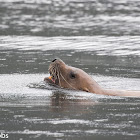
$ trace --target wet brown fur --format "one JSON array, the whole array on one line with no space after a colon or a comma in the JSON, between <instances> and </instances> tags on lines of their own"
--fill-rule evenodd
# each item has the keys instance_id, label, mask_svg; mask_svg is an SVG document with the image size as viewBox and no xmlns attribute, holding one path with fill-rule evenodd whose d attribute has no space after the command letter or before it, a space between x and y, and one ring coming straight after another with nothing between
<instances>
[{"instance_id":1,"label":"wet brown fur","mask_svg":"<svg viewBox=\"0 0 140 140\"><path fill-rule=\"evenodd\" d=\"M120 90L104 89L98 85L98 83L93 79L85 72L82 70L78 68L72 67L65 64L62 60L58 59L56 60L50 64L49 69L50 75L52 75L55 82L54 83L54 84L55 84L63 88L73 89L78 90L80 90L97 94L107 95L116 96L123 96L136 97L140 97L140 91L132 91ZM50 79L46 78L44 80L49 82L52 83L53 83L52 81ZM71 77L70 74L72 73L74 77Z\"/></svg>"}]
</instances>

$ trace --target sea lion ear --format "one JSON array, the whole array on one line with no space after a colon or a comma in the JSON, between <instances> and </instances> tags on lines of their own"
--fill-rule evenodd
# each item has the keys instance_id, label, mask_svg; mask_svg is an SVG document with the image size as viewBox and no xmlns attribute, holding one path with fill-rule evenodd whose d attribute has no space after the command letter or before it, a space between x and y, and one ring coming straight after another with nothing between
<instances>
[{"instance_id":1,"label":"sea lion ear","mask_svg":"<svg viewBox=\"0 0 140 140\"><path fill-rule=\"evenodd\" d=\"M84 90L83 91L89 92L89 91L86 87L82 89Z\"/></svg>"}]
</instances>

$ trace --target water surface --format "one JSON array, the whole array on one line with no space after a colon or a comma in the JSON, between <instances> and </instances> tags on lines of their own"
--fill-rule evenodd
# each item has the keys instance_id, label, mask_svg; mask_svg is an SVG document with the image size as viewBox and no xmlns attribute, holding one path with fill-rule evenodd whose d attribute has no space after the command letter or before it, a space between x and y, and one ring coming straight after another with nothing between
<instances>
[{"instance_id":1,"label":"water surface","mask_svg":"<svg viewBox=\"0 0 140 140\"><path fill-rule=\"evenodd\" d=\"M28 0L0 0L0 28L1 30L0 35L28 35L51 36L77 36L98 35L120 36L125 35L140 35L140 1L138 0L85 0Z\"/></svg>"},{"instance_id":2,"label":"water surface","mask_svg":"<svg viewBox=\"0 0 140 140\"><path fill-rule=\"evenodd\" d=\"M100 95L78 91L66 90L46 85L43 82L44 77L48 76L48 67L50 63L55 57L59 57L68 64L82 69L92 76L102 87L107 88L134 90L140 90L139 86L140 80L140 60L139 53L140 55L139 44L139 37L135 36L135 37L126 36L122 37L116 37L98 36L90 37L86 36L82 37L50 37L10 36L1 36L0 39L1 44L0 59L0 110L0 132L8 133L11 139L35 139L40 140L48 138L51 139L100 139L138 139L140 135L139 130L140 125L139 120L140 98L113 97ZM123 46L119 45L123 42ZM134 49L132 46L133 43Z\"/></svg>"},{"instance_id":3,"label":"water surface","mask_svg":"<svg viewBox=\"0 0 140 140\"><path fill-rule=\"evenodd\" d=\"M43 82L44 77L49 76L48 71L48 66L54 58L61 58L66 64L83 69L104 88L122 89L129 90L140 90L140 30L140 0L87 0L86 1L80 0L39 0L34 1L22 0L0 0L0 132L9 134L9 140L23 140L34 139L38 140L55 139L66 139L83 140L87 139L122 140L139 140L140 136L140 98L115 97L99 95L78 91L62 89L48 85Z\"/></svg>"}]
</instances>

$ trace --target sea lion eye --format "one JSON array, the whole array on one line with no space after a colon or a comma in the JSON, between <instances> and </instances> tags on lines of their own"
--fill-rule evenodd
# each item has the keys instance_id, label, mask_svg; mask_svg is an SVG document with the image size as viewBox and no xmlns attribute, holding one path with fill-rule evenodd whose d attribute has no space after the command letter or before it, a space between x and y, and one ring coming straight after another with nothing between
<instances>
[{"instance_id":1,"label":"sea lion eye","mask_svg":"<svg viewBox=\"0 0 140 140\"><path fill-rule=\"evenodd\" d=\"M70 73L70 78L73 79L76 77L75 73L73 72Z\"/></svg>"}]
</instances>

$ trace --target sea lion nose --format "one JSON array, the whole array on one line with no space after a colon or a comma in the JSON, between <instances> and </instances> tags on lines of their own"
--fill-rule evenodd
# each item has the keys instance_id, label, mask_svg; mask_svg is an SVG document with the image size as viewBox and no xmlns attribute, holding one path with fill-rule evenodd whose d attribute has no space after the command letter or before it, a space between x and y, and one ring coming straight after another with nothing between
<instances>
[{"instance_id":1,"label":"sea lion nose","mask_svg":"<svg viewBox=\"0 0 140 140\"><path fill-rule=\"evenodd\" d=\"M51 61L53 62L57 60L58 59L54 59L54 60Z\"/></svg>"}]
</instances>

